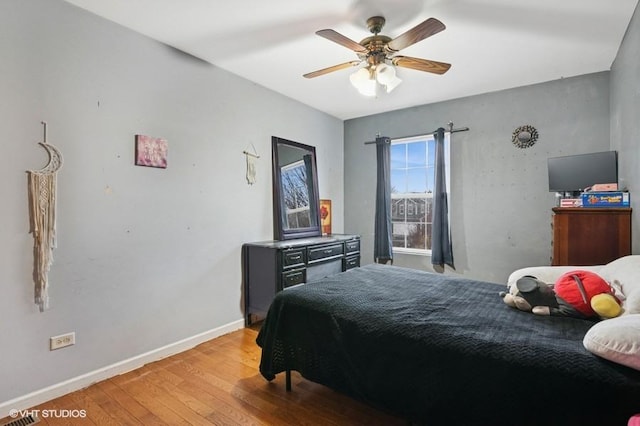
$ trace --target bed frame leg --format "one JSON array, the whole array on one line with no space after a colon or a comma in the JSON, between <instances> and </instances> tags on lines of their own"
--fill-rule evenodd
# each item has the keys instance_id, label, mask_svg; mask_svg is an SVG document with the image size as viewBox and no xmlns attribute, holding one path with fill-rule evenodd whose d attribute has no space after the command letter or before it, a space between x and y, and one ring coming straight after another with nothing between
<instances>
[{"instance_id":1,"label":"bed frame leg","mask_svg":"<svg viewBox=\"0 0 640 426\"><path fill-rule=\"evenodd\" d=\"M291 390L291 370L286 370L285 374L286 382L286 391L290 392Z\"/></svg>"}]
</instances>

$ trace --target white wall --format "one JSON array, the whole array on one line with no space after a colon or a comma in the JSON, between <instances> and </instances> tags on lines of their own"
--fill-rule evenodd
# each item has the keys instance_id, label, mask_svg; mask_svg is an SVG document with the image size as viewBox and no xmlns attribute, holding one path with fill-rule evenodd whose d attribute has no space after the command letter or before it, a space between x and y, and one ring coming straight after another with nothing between
<instances>
[{"instance_id":1,"label":"white wall","mask_svg":"<svg viewBox=\"0 0 640 426\"><path fill-rule=\"evenodd\" d=\"M2 403L112 364L219 327L242 325L240 249L244 242L272 239L271 170L271 135L316 146L321 197L333 199L335 232L343 229L343 122L58 0L3 0L0 4L0 221L0 342L0 408ZM40 146L43 120L49 122L49 142L59 148L65 157L58 179L58 244L50 274L51 310L41 314L33 302L33 240L28 230L26 170L42 168L48 159ZM167 170L133 166L134 135L138 133L169 139ZM254 145L259 154L256 185L246 184L244 151ZM75 330L77 345L50 353L48 337Z\"/></svg>"}]
</instances>

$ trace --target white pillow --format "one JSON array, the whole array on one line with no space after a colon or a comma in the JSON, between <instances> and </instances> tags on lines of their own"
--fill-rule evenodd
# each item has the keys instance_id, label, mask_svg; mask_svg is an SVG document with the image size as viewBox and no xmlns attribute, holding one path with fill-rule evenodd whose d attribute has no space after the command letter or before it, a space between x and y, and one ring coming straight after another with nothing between
<instances>
[{"instance_id":1,"label":"white pillow","mask_svg":"<svg viewBox=\"0 0 640 426\"><path fill-rule=\"evenodd\" d=\"M631 292L628 297L624 300L622 304L623 310L623 314L640 314L640 290L636 290Z\"/></svg>"},{"instance_id":2,"label":"white pillow","mask_svg":"<svg viewBox=\"0 0 640 426\"><path fill-rule=\"evenodd\" d=\"M583 340L583 344L586 349L594 354L610 361L636 369L640 371L640 314L631 314L601 321L597 323L588 330Z\"/></svg>"},{"instance_id":3,"label":"white pillow","mask_svg":"<svg viewBox=\"0 0 640 426\"><path fill-rule=\"evenodd\" d=\"M609 281L619 281L626 296L627 294L640 289L640 255L630 255L622 257L603 265L599 272L602 277Z\"/></svg>"}]
</instances>

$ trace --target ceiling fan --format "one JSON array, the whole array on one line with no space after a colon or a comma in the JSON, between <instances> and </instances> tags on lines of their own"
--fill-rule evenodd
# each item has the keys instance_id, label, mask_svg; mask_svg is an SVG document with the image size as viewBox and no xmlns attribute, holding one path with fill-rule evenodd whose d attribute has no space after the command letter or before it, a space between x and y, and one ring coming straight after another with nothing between
<instances>
[{"instance_id":1,"label":"ceiling fan","mask_svg":"<svg viewBox=\"0 0 640 426\"><path fill-rule=\"evenodd\" d=\"M373 16L366 21L368 28L373 35L365 38L359 43L331 29L318 30L316 34L356 52L358 60L351 61L314 71L303 75L306 78L312 78L365 63L366 65L351 75L350 79L352 83L364 95L375 95L375 89L376 81L386 87L388 92L394 89L402 81L395 74L394 66L401 67L438 74L443 74L448 71L451 64L413 57L398 55L399 51L442 31L446 28L442 22L434 18L430 18L397 37L393 39L380 33L386 21L383 16Z\"/></svg>"}]
</instances>

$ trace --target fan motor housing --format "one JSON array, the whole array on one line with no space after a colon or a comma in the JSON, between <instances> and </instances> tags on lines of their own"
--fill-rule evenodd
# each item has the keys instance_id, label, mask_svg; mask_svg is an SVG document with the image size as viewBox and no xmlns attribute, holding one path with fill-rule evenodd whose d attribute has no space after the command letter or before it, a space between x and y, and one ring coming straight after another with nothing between
<instances>
[{"instance_id":1,"label":"fan motor housing","mask_svg":"<svg viewBox=\"0 0 640 426\"><path fill-rule=\"evenodd\" d=\"M392 40L390 37L382 35L376 35L365 38L359 43L369 51L367 53L359 54L358 55L361 60L366 60L370 64L374 65L380 63L384 61L386 55L385 48L388 42Z\"/></svg>"}]
</instances>

